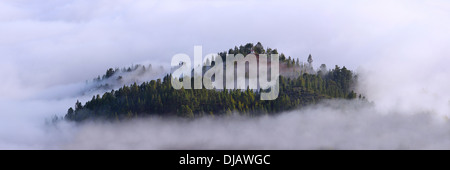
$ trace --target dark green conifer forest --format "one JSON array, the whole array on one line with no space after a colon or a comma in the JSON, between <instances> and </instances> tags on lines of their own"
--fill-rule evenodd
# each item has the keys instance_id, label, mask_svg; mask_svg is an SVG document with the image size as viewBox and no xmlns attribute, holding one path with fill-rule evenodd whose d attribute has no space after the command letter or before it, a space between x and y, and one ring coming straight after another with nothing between
<instances>
[{"instance_id":1,"label":"dark green conifer forest","mask_svg":"<svg viewBox=\"0 0 450 170\"><path fill-rule=\"evenodd\" d=\"M91 100L83 104L77 100L74 108L69 108L65 118L67 120L80 122L87 120L120 120L152 116L171 116L187 118L192 118L208 116L224 116L235 114L250 116L273 114L313 104L325 99L341 98L344 99L353 99L361 96L351 90L354 84L356 77L353 72L344 67L335 66L335 69L327 70L323 63L318 71L314 71L312 64L313 60L311 55L309 55L307 64L300 63L298 59L290 58L281 53L280 58L280 64L286 72L297 72L288 76L282 72L279 77L279 97L275 100L260 100L260 96L261 90L221 90L195 89L187 89L175 90L171 84L172 77L169 73L162 79L153 80L139 84L135 83L130 85L126 85L116 90L93 96ZM230 49L227 53L234 54L241 53L245 55L250 53L261 54L267 53L269 54L278 53L276 49L264 49L261 43L258 42L255 46L251 43ZM108 69L102 79L106 79L112 76L118 70ZM225 57L227 52L222 52L218 54ZM100 80L100 76L96 79Z\"/></svg>"}]
</instances>

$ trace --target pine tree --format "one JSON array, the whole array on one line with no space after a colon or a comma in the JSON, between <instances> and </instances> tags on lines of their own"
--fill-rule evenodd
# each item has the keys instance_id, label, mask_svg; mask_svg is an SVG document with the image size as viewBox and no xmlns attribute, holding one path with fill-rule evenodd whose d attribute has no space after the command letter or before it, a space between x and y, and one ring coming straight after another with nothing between
<instances>
[{"instance_id":1,"label":"pine tree","mask_svg":"<svg viewBox=\"0 0 450 170\"><path fill-rule=\"evenodd\" d=\"M307 60L307 63L308 61L309 65L312 65L313 59L312 60L312 56L310 53Z\"/></svg>"}]
</instances>

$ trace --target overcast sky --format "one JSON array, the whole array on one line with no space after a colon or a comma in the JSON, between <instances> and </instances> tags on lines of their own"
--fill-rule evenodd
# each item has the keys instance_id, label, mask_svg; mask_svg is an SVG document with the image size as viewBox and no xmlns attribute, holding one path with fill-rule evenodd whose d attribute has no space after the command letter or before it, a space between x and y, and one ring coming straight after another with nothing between
<instances>
[{"instance_id":1,"label":"overcast sky","mask_svg":"<svg viewBox=\"0 0 450 170\"><path fill-rule=\"evenodd\" d=\"M46 87L83 81L101 74L109 67L121 67L140 62L147 61L167 66L172 56L177 53L186 53L192 55L194 45L203 45L204 53L223 51L240 44L261 42L267 47L277 48L288 56L297 57L304 61L309 53L313 54L316 66L324 62L332 67L336 64L354 69L377 60L385 55L410 48L422 48L417 45L441 44L448 41L450 2L444 0L426 1L394 1L390 0L364 1L329 1L325 0L305 1L253 0L220 0L216 1L198 0L159 0L155 1L143 0L42 0L38 1L16 0L0 1L0 76L3 80L0 89L1 96L21 97Z\"/></svg>"},{"instance_id":2,"label":"overcast sky","mask_svg":"<svg viewBox=\"0 0 450 170\"><path fill-rule=\"evenodd\" d=\"M172 56L178 53L186 53L192 56L194 45L202 45L204 54L223 51L241 44L260 42L266 47L276 48L287 55L304 61L311 52L316 67L325 62L332 69L334 65L347 66L359 74L356 90L375 103L375 108L355 110L353 104L337 103L336 108L317 108L307 112L325 114L311 117L295 112L274 119L270 118L262 124L250 120L249 125L236 126L236 132L241 129L262 134L242 143L260 142L262 148L273 146L264 142L273 142L302 133L305 138L300 135L300 142L308 138L309 130L303 133L302 129L314 128L318 138L310 143L315 144L319 141L340 144L344 139L350 146L362 139L373 148L386 145L396 148L398 144L412 142L411 148L446 148L450 137L445 136L448 123L443 126L429 122L419 114L439 115L439 120L447 120L450 115L450 47L450 0L314 0L309 1L255 0L61 0L1 0L0 5L0 148L54 148L56 143L64 142L74 136L84 143L92 143L89 137L92 127L75 136L71 131L75 128L56 129L57 133L50 133L44 121L53 115L63 116L67 109L78 99L86 102L91 96L75 96L84 86L84 82L104 73L109 67L123 67L142 62L168 67ZM194 129L205 124L201 121L172 128L170 122L161 133L149 126L148 136L172 134L182 129ZM220 123L209 124L206 119L207 133L222 134L231 139L242 134L231 132ZM266 132L257 131L269 123L286 133L278 138L279 131L270 132L268 141ZM193 144L202 140L202 130L193 130L191 135ZM93 136L118 132L104 133L111 127L94 129ZM158 142L178 141L179 134L172 137L161 138ZM212 140L209 146L220 146L221 142ZM384 141L370 140L380 138L380 134L387 134ZM119 133L110 142L125 138ZM282 146L296 146L298 140L289 140L296 143ZM79 142L75 142L71 147L77 148ZM303 120L310 123L294 124ZM138 137L132 140L145 141ZM433 146L433 141L442 144ZM409 118L405 114L417 115Z\"/></svg>"}]
</instances>

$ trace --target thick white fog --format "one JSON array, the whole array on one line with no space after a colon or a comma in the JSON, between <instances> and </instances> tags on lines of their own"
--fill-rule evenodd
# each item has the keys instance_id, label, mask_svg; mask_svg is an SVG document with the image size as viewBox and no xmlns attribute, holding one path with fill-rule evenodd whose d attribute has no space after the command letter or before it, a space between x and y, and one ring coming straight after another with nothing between
<instances>
[{"instance_id":1,"label":"thick white fog","mask_svg":"<svg viewBox=\"0 0 450 170\"><path fill-rule=\"evenodd\" d=\"M63 145L63 149L449 149L450 135L450 124L441 120L437 120L429 114L404 115L395 113L384 115L373 108L356 101L327 101L325 104L301 110L284 113L278 116L272 117L267 116L255 118L236 117L215 119L207 118L190 121L182 120L168 120L152 119L135 121L119 124L87 124L79 128L71 140Z\"/></svg>"},{"instance_id":2,"label":"thick white fog","mask_svg":"<svg viewBox=\"0 0 450 170\"><path fill-rule=\"evenodd\" d=\"M450 2L443 0L421 1L417 0L343 1L320 0L316 1L278 1L274 0L214 1L194 0L190 1L166 0L151 1L143 0L129 1L121 0L103 1L81 0L77 1L63 0L58 1L48 0L33 2L20 0L0 2L0 119L0 149L450 149L450 123L447 119L450 113L450 69L447 65L450 61ZM360 75L356 89L371 101L374 105L363 105L358 101L327 101L317 106L296 110L271 117L247 118L237 116L230 118L205 118L191 121L150 119L115 124L101 123L74 124L65 122L55 125L48 123L54 115L61 116L78 100L84 102L106 90L86 90L95 85L86 81L104 73L107 68L125 67L140 63L168 66L172 55L179 53L192 54L194 45L203 45L203 54L224 51L237 45L260 41L266 47L276 48L287 55L305 61L309 53L313 55L315 68L324 62L331 69L335 65L346 66ZM151 73L139 82L159 76Z\"/></svg>"}]
</instances>

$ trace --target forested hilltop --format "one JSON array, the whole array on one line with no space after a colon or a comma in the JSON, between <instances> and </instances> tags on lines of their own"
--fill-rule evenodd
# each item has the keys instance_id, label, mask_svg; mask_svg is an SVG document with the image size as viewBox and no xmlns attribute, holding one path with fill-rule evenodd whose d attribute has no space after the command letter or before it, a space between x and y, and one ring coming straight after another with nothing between
<instances>
[{"instance_id":1,"label":"forested hilltop","mask_svg":"<svg viewBox=\"0 0 450 170\"><path fill-rule=\"evenodd\" d=\"M299 62L299 60L280 54L280 78L279 76L280 90L279 95L277 99L268 101L260 100L260 96L261 90L227 90L187 89L175 90L171 84L172 76L169 74L162 79L152 80L139 85L136 83L99 95L93 96L91 100L83 104L77 100L74 108L69 109L64 119L73 121L96 120L119 120L151 116L176 116L190 118L209 116L217 116L228 115L235 113L252 116L268 114L272 114L283 111L316 103L321 100L336 98L352 99L357 97L362 98L351 90L356 78L353 72L343 67L335 66L335 68L328 70L323 63L317 71L312 66L313 60L311 54L308 58L306 64ZM224 56L229 53L234 54L240 53L245 55L250 53L261 54L273 54L278 53L276 49L264 49L260 42L255 45L249 43L244 46L236 47L226 52L219 53L219 55ZM108 69L107 73L101 77L106 78L114 76L114 70Z\"/></svg>"}]
</instances>

